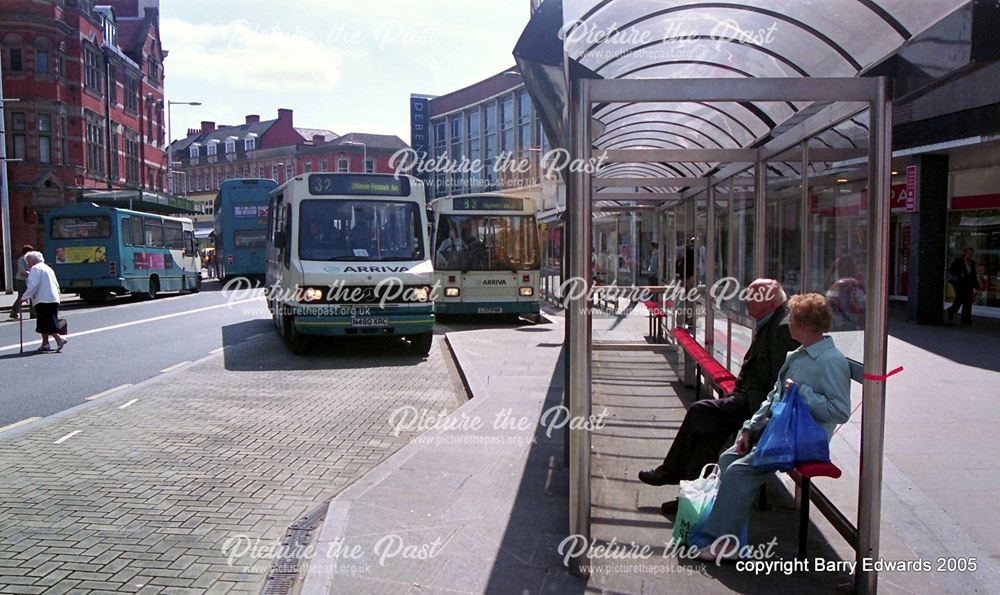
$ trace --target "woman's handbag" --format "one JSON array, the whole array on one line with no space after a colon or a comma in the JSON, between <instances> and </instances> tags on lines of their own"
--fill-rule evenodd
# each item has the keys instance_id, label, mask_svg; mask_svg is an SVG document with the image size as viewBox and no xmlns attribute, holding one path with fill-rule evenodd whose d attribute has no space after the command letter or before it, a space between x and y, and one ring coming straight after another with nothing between
<instances>
[{"instance_id":1,"label":"woman's handbag","mask_svg":"<svg viewBox=\"0 0 1000 595\"><path fill-rule=\"evenodd\" d=\"M68 324L66 319L60 318L57 321L58 331L59 329L59 334L63 336L68 334Z\"/></svg>"},{"instance_id":2,"label":"woman's handbag","mask_svg":"<svg viewBox=\"0 0 1000 595\"><path fill-rule=\"evenodd\" d=\"M715 499L719 485L719 467L715 464L707 464L703 468L699 477L693 480L682 480L680 484L678 509L673 528L673 542L681 544L686 544L692 531L705 511Z\"/></svg>"},{"instance_id":3,"label":"woman's handbag","mask_svg":"<svg viewBox=\"0 0 1000 595\"><path fill-rule=\"evenodd\" d=\"M798 462L815 461L830 462L828 439L825 431L815 422L799 394L797 385L793 384L786 392L782 400L772 405L772 415L755 449L751 465L756 469L787 471L793 469Z\"/></svg>"}]
</instances>

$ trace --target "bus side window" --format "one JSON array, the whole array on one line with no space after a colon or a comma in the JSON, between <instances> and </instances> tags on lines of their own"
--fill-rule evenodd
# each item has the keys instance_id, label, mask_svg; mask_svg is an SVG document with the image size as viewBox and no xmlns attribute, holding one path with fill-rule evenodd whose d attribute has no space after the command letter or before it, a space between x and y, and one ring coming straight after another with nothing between
<instances>
[{"instance_id":1,"label":"bus side window","mask_svg":"<svg viewBox=\"0 0 1000 595\"><path fill-rule=\"evenodd\" d=\"M164 234L161 220L148 217L143 217L143 230L146 247L160 248L164 248Z\"/></svg>"},{"instance_id":2,"label":"bus side window","mask_svg":"<svg viewBox=\"0 0 1000 595\"><path fill-rule=\"evenodd\" d=\"M131 232L131 218L127 217L121 218L121 230L120 228L121 243L126 246L131 246L132 241Z\"/></svg>"},{"instance_id":3,"label":"bus side window","mask_svg":"<svg viewBox=\"0 0 1000 595\"><path fill-rule=\"evenodd\" d=\"M138 217L131 217L131 246L139 247L144 246L141 219Z\"/></svg>"},{"instance_id":4,"label":"bus side window","mask_svg":"<svg viewBox=\"0 0 1000 595\"><path fill-rule=\"evenodd\" d=\"M197 252L195 245L194 235L192 231L185 231L183 232L184 236L184 256L190 257L196 254Z\"/></svg>"},{"instance_id":5,"label":"bus side window","mask_svg":"<svg viewBox=\"0 0 1000 595\"><path fill-rule=\"evenodd\" d=\"M286 240L283 248L284 252L284 267L289 269L293 244L292 239L292 217L290 205L286 204L283 209L283 217L282 217Z\"/></svg>"}]
</instances>

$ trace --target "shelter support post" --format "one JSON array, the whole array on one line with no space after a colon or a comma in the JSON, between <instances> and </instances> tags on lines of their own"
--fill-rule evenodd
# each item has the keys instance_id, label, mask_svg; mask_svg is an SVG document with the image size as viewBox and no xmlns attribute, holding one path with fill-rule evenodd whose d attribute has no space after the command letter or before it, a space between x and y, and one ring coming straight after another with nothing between
<instances>
[{"instance_id":1,"label":"shelter support post","mask_svg":"<svg viewBox=\"0 0 1000 595\"><path fill-rule=\"evenodd\" d=\"M888 200L890 189L892 106L890 83L886 77L874 78L875 87L870 106L869 173L869 255L865 294L876 297L866 304L864 342L864 367L861 451L858 515L858 533L856 591L863 595L877 593L877 571L863 571L862 559L877 559L879 554L881 499L883 467L885 392L884 380L871 380L885 374L887 342L887 286L889 246L889 209Z\"/></svg>"}]
</instances>

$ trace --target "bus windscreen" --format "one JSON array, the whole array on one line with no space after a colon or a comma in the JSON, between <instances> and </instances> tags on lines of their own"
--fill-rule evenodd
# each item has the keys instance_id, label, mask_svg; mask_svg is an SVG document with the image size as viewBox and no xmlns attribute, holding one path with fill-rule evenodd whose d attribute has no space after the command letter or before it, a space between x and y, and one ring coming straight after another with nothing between
<instances>
[{"instance_id":1,"label":"bus windscreen","mask_svg":"<svg viewBox=\"0 0 1000 595\"><path fill-rule=\"evenodd\" d=\"M299 223L299 258L303 260L336 261L408 261L424 259L423 231L421 227L420 207L416 202L352 200L306 200L301 203Z\"/></svg>"},{"instance_id":2,"label":"bus windscreen","mask_svg":"<svg viewBox=\"0 0 1000 595\"><path fill-rule=\"evenodd\" d=\"M512 270L534 270L540 267L539 245L536 218L531 215L472 215L442 214L438 221L438 232L435 250L435 269L440 270L483 271Z\"/></svg>"}]
</instances>

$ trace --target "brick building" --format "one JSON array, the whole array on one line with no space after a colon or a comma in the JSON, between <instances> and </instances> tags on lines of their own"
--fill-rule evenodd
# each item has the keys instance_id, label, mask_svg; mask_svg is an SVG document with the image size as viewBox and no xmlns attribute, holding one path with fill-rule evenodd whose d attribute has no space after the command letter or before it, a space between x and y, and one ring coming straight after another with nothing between
<instances>
[{"instance_id":1,"label":"brick building","mask_svg":"<svg viewBox=\"0 0 1000 595\"><path fill-rule=\"evenodd\" d=\"M45 212L73 201L85 190L118 190L163 191L166 182L164 101L163 90L165 53L159 41L159 0L5 0L0 15L0 56L2 60L4 96L20 100L6 103L4 114L7 146L12 242L15 247L27 242L43 245Z\"/></svg>"},{"instance_id":2,"label":"brick building","mask_svg":"<svg viewBox=\"0 0 1000 595\"><path fill-rule=\"evenodd\" d=\"M203 206L207 215L194 217L199 228L211 227L211 204L222 181L233 178L272 178L280 184L297 175L309 172L392 172L389 164L392 154L407 146L398 136L361 133L338 135L330 130L294 127L292 109L279 109L275 119L262 121L258 115L247 115L242 125L217 125L209 121L202 122L200 129L189 129L185 138L172 142L171 151L173 157L176 192Z\"/></svg>"}]
</instances>

